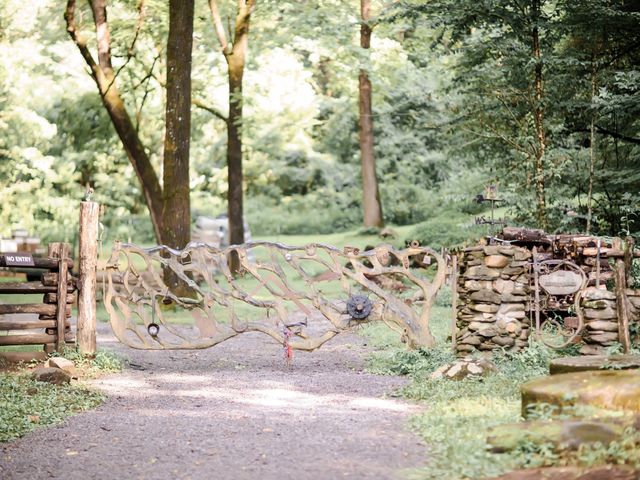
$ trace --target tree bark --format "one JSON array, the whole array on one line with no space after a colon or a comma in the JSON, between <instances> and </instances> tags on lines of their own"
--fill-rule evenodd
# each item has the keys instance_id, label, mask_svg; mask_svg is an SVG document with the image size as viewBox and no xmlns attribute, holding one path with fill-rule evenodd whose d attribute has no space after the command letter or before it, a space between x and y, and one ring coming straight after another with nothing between
<instances>
[{"instance_id":1,"label":"tree bark","mask_svg":"<svg viewBox=\"0 0 640 480\"><path fill-rule=\"evenodd\" d=\"M166 122L164 147L163 192L163 224L162 235L163 243L173 248L183 249L190 240L190 200L189 163L191 112L191 73L194 11L194 0L169 0L169 31L167 45L167 83Z\"/></svg>"},{"instance_id":2,"label":"tree bark","mask_svg":"<svg viewBox=\"0 0 640 480\"><path fill-rule=\"evenodd\" d=\"M365 227L380 227L384 225L375 164L372 106L372 86L366 70L361 68L359 75L359 139L361 155L362 184L363 192L363 222ZM369 49L372 32L372 28L368 23L370 19L370 0L361 0L361 21L360 44L363 49Z\"/></svg>"},{"instance_id":3,"label":"tree bark","mask_svg":"<svg viewBox=\"0 0 640 480\"><path fill-rule=\"evenodd\" d=\"M595 110L591 113L590 132L590 147L589 152L590 156L589 161L589 174L587 198L587 216L586 233L588 236L591 232L593 208L593 187L595 171L595 141L596 143L595 126L596 115ZM591 87L591 98L590 98L592 105L596 94L597 79L596 74L595 64L592 62L596 61L592 57Z\"/></svg>"},{"instance_id":4,"label":"tree bark","mask_svg":"<svg viewBox=\"0 0 640 480\"><path fill-rule=\"evenodd\" d=\"M110 39L105 0L89 0L95 24L98 43L98 62L96 62L87 45L86 39L78 32L75 19L76 0L68 0L65 13L68 34L76 45L90 69L92 77L97 85L103 104L109 115L122 144L139 180L150 215L156 239L162 242L162 189L157 175L147 154L116 85L116 79L111 62Z\"/></svg>"},{"instance_id":5,"label":"tree bark","mask_svg":"<svg viewBox=\"0 0 640 480\"><path fill-rule=\"evenodd\" d=\"M244 244L243 204L243 168L242 140L243 98L244 51L238 56L240 52L235 51L230 55L226 55L228 64L229 96L229 115L227 125L227 139L228 201L229 236L231 245Z\"/></svg>"},{"instance_id":6,"label":"tree bark","mask_svg":"<svg viewBox=\"0 0 640 480\"><path fill-rule=\"evenodd\" d=\"M238 0L238 8L236 16L233 43L229 45L217 5L216 0L208 0L216 33L228 67L229 99L229 114L227 118L227 130L228 208L229 236L231 245L238 245L244 243L243 200L243 170L242 133L243 111L243 78L247 52L248 48L250 17L257 0ZM228 260L231 271L235 273L239 267L239 259L233 253Z\"/></svg>"},{"instance_id":7,"label":"tree bark","mask_svg":"<svg viewBox=\"0 0 640 480\"><path fill-rule=\"evenodd\" d=\"M542 62L538 22L541 16L541 0L532 0L532 28L531 32L532 38L532 53L535 59L534 78L534 121L537 145L534 149L535 167L536 216L539 227L543 229L547 229L545 181L545 162L546 138L544 115L545 113L543 103L544 90L543 85L543 66Z\"/></svg>"}]
</instances>

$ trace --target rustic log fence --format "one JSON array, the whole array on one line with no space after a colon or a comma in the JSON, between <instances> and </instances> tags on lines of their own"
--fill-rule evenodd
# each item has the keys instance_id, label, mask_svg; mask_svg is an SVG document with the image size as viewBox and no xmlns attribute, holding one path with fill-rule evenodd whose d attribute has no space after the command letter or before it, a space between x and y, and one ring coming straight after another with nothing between
<instances>
[{"instance_id":1,"label":"rustic log fence","mask_svg":"<svg viewBox=\"0 0 640 480\"><path fill-rule=\"evenodd\" d=\"M45 270L39 281L33 281L0 283L0 294L23 295L43 294L42 303L26 303L0 304L0 346L16 346L43 345L42 352L0 352L0 358L12 361L25 361L41 358L54 351L61 351L67 343L75 342L70 322L76 291L75 280L72 274L73 262L69 257L69 245L62 243L51 243L46 257L34 257L30 254L16 253L0 254L0 267L18 267L22 269ZM23 319L15 315L26 314L38 315L38 317Z\"/></svg>"}]
</instances>

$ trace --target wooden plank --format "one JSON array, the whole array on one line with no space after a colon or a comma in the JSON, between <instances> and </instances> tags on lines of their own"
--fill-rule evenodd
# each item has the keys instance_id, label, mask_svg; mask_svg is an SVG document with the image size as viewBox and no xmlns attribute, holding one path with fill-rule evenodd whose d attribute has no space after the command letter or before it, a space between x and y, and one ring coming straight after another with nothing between
<instances>
[{"instance_id":1,"label":"wooden plank","mask_svg":"<svg viewBox=\"0 0 640 480\"><path fill-rule=\"evenodd\" d=\"M624 353L628 353L631 345L629 327L629 303L626 294L626 280L627 278L625 264L623 257L615 260L615 267L614 271L615 279L616 307L617 312L619 340L621 344ZM622 240L618 238L614 238L613 243L616 248L622 248Z\"/></svg>"},{"instance_id":2,"label":"wooden plank","mask_svg":"<svg viewBox=\"0 0 640 480\"><path fill-rule=\"evenodd\" d=\"M11 363L15 363L37 361L45 361L48 355L43 351L34 351L32 352L0 352L0 361Z\"/></svg>"},{"instance_id":3,"label":"wooden plank","mask_svg":"<svg viewBox=\"0 0 640 480\"><path fill-rule=\"evenodd\" d=\"M52 315L56 315L56 306L47 304L0 304L0 315L11 314L31 314Z\"/></svg>"},{"instance_id":4,"label":"wooden plank","mask_svg":"<svg viewBox=\"0 0 640 480\"><path fill-rule=\"evenodd\" d=\"M57 293L47 293L44 297L44 303L51 304L56 304L57 302L58 297ZM68 293L65 299L67 304L74 304L76 300L76 295L73 293Z\"/></svg>"},{"instance_id":5,"label":"wooden plank","mask_svg":"<svg viewBox=\"0 0 640 480\"><path fill-rule=\"evenodd\" d=\"M97 324L96 313L96 284L98 241L99 205L94 202L81 202L79 237L79 272L78 287L79 291L77 328L78 344L80 352L85 355L94 355L96 351L96 328Z\"/></svg>"},{"instance_id":6,"label":"wooden plank","mask_svg":"<svg viewBox=\"0 0 640 480\"><path fill-rule=\"evenodd\" d=\"M0 294L40 294L57 292L57 288L55 285L49 286L44 285L40 282L9 282L5 283L0 283ZM74 291L68 289L69 292Z\"/></svg>"},{"instance_id":7,"label":"wooden plank","mask_svg":"<svg viewBox=\"0 0 640 480\"><path fill-rule=\"evenodd\" d=\"M57 336L56 341L57 350L60 352L64 349L65 343L65 329L67 304L66 303L66 291L68 267L67 263L67 259L69 251L69 246L64 243L54 243L49 245L49 253L50 257L59 258L57 294L58 301L56 307Z\"/></svg>"},{"instance_id":8,"label":"wooden plank","mask_svg":"<svg viewBox=\"0 0 640 480\"><path fill-rule=\"evenodd\" d=\"M0 330L22 330L42 328L56 328L56 320L28 320L24 321L16 320L4 320L0 318ZM65 325L70 326L70 322L68 318Z\"/></svg>"},{"instance_id":9,"label":"wooden plank","mask_svg":"<svg viewBox=\"0 0 640 480\"><path fill-rule=\"evenodd\" d=\"M0 335L0 346L17 345L35 345L42 344L51 343L55 341L56 337L52 335L48 335L44 334L34 334L12 335Z\"/></svg>"},{"instance_id":10,"label":"wooden plank","mask_svg":"<svg viewBox=\"0 0 640 480\"><path fill-rule=\"evenodd\" d=\"M33 257L34 266L19 266L20 269L36 269L59 270L59 261L57 258L45 257ZM5 254L0 254L0 267L7 267L6 263ZM67 268L73 268L73 260L67 258ZM11 266L7 268L17 268L15 267Z\"/></svg>"}]
</instances>

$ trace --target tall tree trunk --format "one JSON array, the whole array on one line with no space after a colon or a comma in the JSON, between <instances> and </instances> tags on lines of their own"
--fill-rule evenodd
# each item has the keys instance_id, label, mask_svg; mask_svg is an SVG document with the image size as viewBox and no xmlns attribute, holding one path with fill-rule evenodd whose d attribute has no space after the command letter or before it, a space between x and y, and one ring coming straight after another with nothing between
<instances>
[{"instance_id":1,"label":"tall tree trunk","mask_svg":"<svg viewBox=\"0 0 640 480\"><path fill-rule=\"evenodd\" d=\"M362 184L363 192L363 219L365 227L380 227L384 225L375 164L372 106L372 86L366 70L361 68L359 75L359 137L361 156ZM363 49L370 49L372 29L368 23L370 19L370 0L361 0L361 23L360 44Z\"/></svg>"},{"instance_id":2,"label":"tall tree trunk","mask_svg":"<svg viewBox=\"0 0 640 480\"><path fill-rule=\"evenodd\" d=\"M190 239L190 201L189 162L191 111L191 73L194 9L194 0L169 0L169 31L167 44L166 123L164 147L163 192L163 223L162 238L164 243L173 248L184 248Z\"/></svg>"},{"instance_id":3,"label":"tall tree trunk","mask_svg":"<svg viewBox=\"0 0 640 480\"><path fill-rule=\"evenodd\" d=\"M228 209L229 231L230 245L244 244L243 202L242 135L243 109L243 78L248 46L250 19L257 0L238 0L238 7L235 22L233 44L229 45L216 0L208 0L216 33L228 67L229 99L229 114L227 118L227 129ZM239 260L237 256L232 254L228 260L231 271L235 273L239 268Z\"/></svg>"},{"instance_id":4,"label":"tall tree trunk","mask_svg":"<svg viewBox=\"0 0 640 480\"><path fill-rule=\"evenodd\" d=\"M90 5L96 27L96 32L98 44L98 62L96 62L87 45L87 40L78 32L75 18L76 0L68 0L64 16L67 24L67 31L89 67L93 78L98 88L102 102L109 115L122 144L139 180L141 187L150 215L155 235L158 242L162 242L162 189L157 175L146 152L117 87L116 80L111 61L110 39L105 0L90 0Z\"/></svg>"},{"instance_id":5,"label":"tall tree trunk","mask_svg":"<svg viewBox=\"0 0 640 480\"><path fill-rule=\"evenodd\" d=\"M532 52L535 59L534 78L534 121L537 143L534 149L535 167L536 216L539 227L543 229L547 229L545 181L545 161L546 139L543 98L544 94L543 85L543 66L541 56L541 52L538 23L541 16L541 0L532 0Z\"/></svg>"},{"instance_id":6,"label":"tall tree trunk","mask_svg":"<svg viewBox=\"0 0 640 480\"><path fill-rule=\"evenodd\" d=\"M229 77L229 114L227 124L227 136L228 140L227 151L228 181L228 211L230 244L235 245L244 243L243 208L242 130L243 112L243 88L244 54L242 60L238 57L234 47L234 53L227 56Z\"/></svg>"},{"instance_id":7,"label":"tall tree trunk","mask_svg":"<svg viewBox=\"0 0 640 480\"><path fill-rule=\"evenodd\" d=\"M587 198L587 218L586 233L588 236L591 232L593 207L592 208L593 198L593 186L595 171L595 153L596 133L595 128L596 114L594 109L591 114L590 131L590 147L589 152L590 156L589 161L589 176ZM591 85L591 104L593 109L593 104L596 93L597 82L595 62L595 58L592 58Z\"/></svg>"}]
</instances>

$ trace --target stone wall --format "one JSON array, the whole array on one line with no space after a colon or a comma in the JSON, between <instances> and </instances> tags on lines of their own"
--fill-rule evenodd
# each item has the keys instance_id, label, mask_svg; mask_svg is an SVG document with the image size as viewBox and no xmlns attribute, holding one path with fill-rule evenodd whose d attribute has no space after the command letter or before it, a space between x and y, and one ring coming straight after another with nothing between
<instances>
[{"instance_id":1,"label":"stone wall","mask_svg":"<svg viewBox=\"0 0 640 480\"><path fill-rule=\"evenodd\" d=\"M459 355L465 355L477 350L490 351L498 348L519 349L527 345L530 328L529 309L529 265L532 253L527 249L511 246L476 246L462 251L458 281L457 338L457 351Z\"/></svg>"},{"instance_id":2,"label":"stone wall","mask_svg":"<svg viewBox=\"0 0 640 480\"><path fill-rule=\"evenodd\" d=\"M606 347L612 346L619 341L617 313L616 298L615 293L607 290L592 288L588 288L583 295L582 306L584 317L585 327L582 333L582 340L585 344L580 348L580 353L587 355L593 355L604 354Z\"/></svg>"},{"instance_id":3,"label":"stone wall","mask_svg":"<svg viewBox=\"0 0 640 480\"><path fill-rule=\"evenodd\" d=\"M460 270L458 278L457 339L457 352L461 357L476 351L489 351L499 348L520 349L526 346L531 329L532 314L529 303L532 281L530 269L531 253L528 249L512 246L478 246L463 250L460 257ZM616 297L614 292L589 286L583 295L582 304L585 326L577 341L582 343L580 353L587 355L605 354L607 348L619 343ZM626 293L629 300L632 344L640 344L640 338L636 332L640 331L640 290L627 289ZM587 275L591 273L586 265Z\"/></svg>"}]
</instances>

